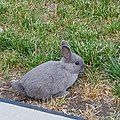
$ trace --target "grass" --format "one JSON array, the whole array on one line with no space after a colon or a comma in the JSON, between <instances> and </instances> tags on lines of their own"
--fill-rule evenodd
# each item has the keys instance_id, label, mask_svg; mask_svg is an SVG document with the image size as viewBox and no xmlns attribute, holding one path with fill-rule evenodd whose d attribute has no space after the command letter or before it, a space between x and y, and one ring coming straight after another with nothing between
<instances>
[{"instance_id":1,"label":"grass","mask_svg":"<svg viewBox=\"0 0 120 120\"><path fill-rule=\"evenodd\" d=\"M120 58L119 54L120 50L120 4L119 0L74 0L76 1L68 0L50 0L52 1L44 0L20 0L16 1L12 0L1 0L0 3L0 60L0 71L3 76L7 79L9 78L9 71L12 71L14 69L23 69L28 70L46 61L51 60L59 60L61 56L60 53L60 47L59 47L61 40L65 39L69 42L71 47L73 51L81 56L84 60L86 64L87 68L86 73L88 77L91 82L96 84L100 79L101 72L110 77L110 81L113 86L113 94L120 96Z\"/></svg>"},{"instance_id":2,"label":"grass","mask_svg":"<svg viewBox=\"0 0 120 120\"><path fill-rule=\"evenodd\" d=\"M107 74L113 79L110 80L114 83L113 92L114 94L120 97L120 73L119 75L120 71L120 56L115 57L117 58L109 58L109 63L106 63L103 65Z\"/></svg>"}]
</instances>

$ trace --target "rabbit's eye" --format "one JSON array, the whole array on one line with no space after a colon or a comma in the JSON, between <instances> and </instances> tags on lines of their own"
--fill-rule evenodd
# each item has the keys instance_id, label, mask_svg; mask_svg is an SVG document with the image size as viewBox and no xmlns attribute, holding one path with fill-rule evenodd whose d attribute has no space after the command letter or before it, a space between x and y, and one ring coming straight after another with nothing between
<instances>
[{"instance_id":1,"label":"rabbit's eye","mask_svg":"<svg viewBox=\"0 0 120 120\"><path fill-rule=\"evenodd\" d=\"M76 61L75 64L78 65L79 65L79 61Z\"/></svg>"}]
</instances>

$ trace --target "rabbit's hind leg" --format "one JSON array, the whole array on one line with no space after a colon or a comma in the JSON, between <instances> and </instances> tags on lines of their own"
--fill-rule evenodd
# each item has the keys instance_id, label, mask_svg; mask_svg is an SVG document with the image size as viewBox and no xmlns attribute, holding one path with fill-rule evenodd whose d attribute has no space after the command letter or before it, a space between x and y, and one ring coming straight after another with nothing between
<instances>
[{"instance_id":1,"label":"rabbit's hind leg","mask_svg":"<svg viewBox=\"0 0 120 120\"><path fill-rule=\"evenodd\" d=\"M69 93L68 91L62 91L58 93L53 95L53 98L57 98L58 96L58 98L65 97L70 94Z\"/></svg>"}]
</instances>

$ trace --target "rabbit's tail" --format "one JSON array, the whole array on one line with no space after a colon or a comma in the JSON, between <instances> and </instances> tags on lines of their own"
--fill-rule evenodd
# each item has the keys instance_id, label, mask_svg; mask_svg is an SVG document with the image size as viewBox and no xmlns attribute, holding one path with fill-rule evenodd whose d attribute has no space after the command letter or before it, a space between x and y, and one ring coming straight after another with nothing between
<instances>
[{"instance_id":1,"label":"rabbit's tail","mask_svg":"<svg viewBox=\"0 0 120 120\"><path fill-rule=\"evenodd\" d=\"M19 80L13 80L11 84L12 88L16 90L23 95L26 96L26 94L23 87L20 82Z\"/></svg>"}]
</instances>

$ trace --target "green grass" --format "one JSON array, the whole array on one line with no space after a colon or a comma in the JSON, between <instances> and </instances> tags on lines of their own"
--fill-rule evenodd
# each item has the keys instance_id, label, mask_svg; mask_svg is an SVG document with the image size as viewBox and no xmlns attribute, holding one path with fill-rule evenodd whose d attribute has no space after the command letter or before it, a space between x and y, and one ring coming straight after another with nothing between
<instances>
[{"instance_id":1,"label":"green grass","mask_svg":"<svg viewBox=\"0 0 120 120\"><path fill-rule=\"evenodd\" d=\"M113 77L113 80L119 80L120 78L120 56L116 58L109 58L109 63L107 63L103 66L105 66L105 69L108 74L112 79Z\"/></svg>"},{"instance_id":2,"label":"green grass","mask_svg":"<svg viewBox=\"0 0 120 120\"><path fill-rule=\"evenodd\" d=\"M120 56L116 57L118 58L109 58L109 63L104 64L104 67L106 72L112 79L110 80L112 80L114 84L113 91L114 94L120 97Z\"/></svg>"},{"instance_id":3,"label":"green grass","mask_svg":"<svg viewBox=\"0 0 120 120\"><path fill-rule=\"evenodd\" d=\"M1 52L0 59L1 57L0 64L0 70L3 74L7 71L21 67L25 69L31 69L39 64L49 60L59 60L61 55L60 54L60 48L59 46L62 39L67 40L70 44L73 51L78 54L84 59L86 64L89 68L93 75L95 71L103 71L111 77L112 80L114 77L116 82L120 81L119 70L120 72L119 61L116 59L119 59L120 41L120 4L119 0L74 0L54 0L50 1L40 0L18 0L17 2L13 0L0 0L0 27L4 30L0 34L0 54ZM50 4L54 4L56 7L52 9L50 8ZM113 90L117 91L120 88L113 86L116 88Z\"/></svg>"}]
</instances>

